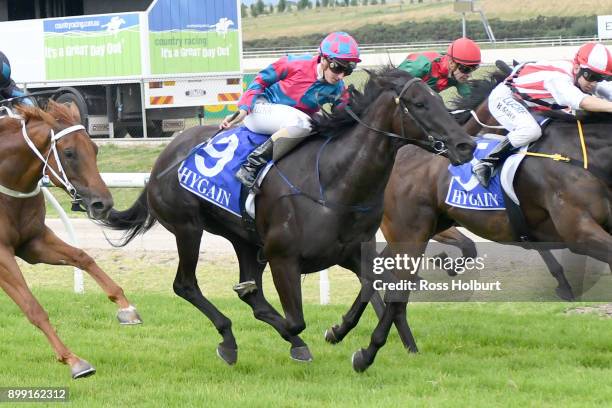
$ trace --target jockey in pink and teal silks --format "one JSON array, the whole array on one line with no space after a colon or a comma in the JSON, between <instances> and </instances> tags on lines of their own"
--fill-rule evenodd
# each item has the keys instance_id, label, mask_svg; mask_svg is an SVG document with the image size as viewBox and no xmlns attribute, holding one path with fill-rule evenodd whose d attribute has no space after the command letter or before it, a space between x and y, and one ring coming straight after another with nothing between
<instances>
[{"instance_id":1,"label":"jockey in pink and teal silks","mask_svg":"<svg viewBox=\"0 0 612 408\"><path fill-rule=\"evenodd\" d=\"M235 175L246 187L253 188L258 171L271 159L278 160L286 154L310 134L311 128L310 118L325 104L331 103L333 108L342 107L349 101L343 78L351 74L360 60L357 42L349 35L343 32L335 32L328 35L322 42L317 56L289 56L283 57L260 72L244 94L238 103L239 113L235 118L227 117L219 127L227 128L244 119L244 125L253 132L272 135L269 139L250 154L246 162Z\"/></svg>"}]
</instances>

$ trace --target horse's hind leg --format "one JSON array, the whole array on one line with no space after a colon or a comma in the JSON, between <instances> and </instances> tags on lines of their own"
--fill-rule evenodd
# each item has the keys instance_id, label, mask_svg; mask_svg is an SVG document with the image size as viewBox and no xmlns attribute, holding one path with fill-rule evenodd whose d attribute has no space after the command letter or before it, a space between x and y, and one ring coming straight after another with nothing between
<instances>
[{"instance_id":1,"label":"horse's hind leg","mask_svg":"<svg viewBox=\"0 0 612 408\"><path fill-rule=\"evenodd\" d=\"M20 308L27 317L30 322L37 327L44 333L54 350L58 360L63 363L71 366L72 378L78 378L85 377L95 373L95 368L86 361L81 359L70 351L62 342L50 323L48 315L30 291L16 262L12 253L4 248L0 250L0 286L14 301Z\"/></svg>"},{"instance_id":2,"label":"horse's hind leg","mask_svg":"<svg viewBox=\"0 0 612 408\"><path fill-rule=\"evenodd\" d=\"M174 293L188 301L209 318L223 339L217 348L217 353L228 365L233 365L237 360L237 345L231 327L231 320L224 315L209 301L203 295L198 285L196 275L196 267L198 261L200 242L204 230L182 226L175 228L174 232L179 256L179 263L175 279L173 285Z\"/></svg>"},{"instance_id":3,"label":"horse's hind leg","mask_svg":"<svg viewBox=\"0 0 612 408\"><path fill-rule=\"evenodd\" d=\"M82 250L69 245L57 237L50 229L45 227L43 233L37 236L26 245L18 250L17 256L32 264L37 263L43 263L57 265L71 265L86 271L98 284L104 291L110 300L117 304L119 308L116 316L121 324L140 324L142 321L134 306L131 305L124 294L123 289L114 282L96 263L89 255Z\"/></svg>"},{"instance_id":4,"label":"horse's hind leg","mask_svg":"<svg viewBox=\"0 0 612 408\"><path fill-rule=\"evenodd\" d=\"M263 291L262 280L262 275L265 265L258 262L257 255L258 248L237 238L232 242L239 260L241 285L236 285L235 290L242 301L246 303L252 308L255 318L267 323L276 329L283 339L291 343L292 350L300 348L303 351L297 355L308 360L313 358L308 356L306 343L299 336L290 334L287 328L287 322L273 307L265 298Z\"/></svg>"},{"instance_id":5,"label":"horse's hind leg","mask_svg":"<svg viewBox=\"0 0 612 408\"><path fill-rule=\"evenodd\" d=\"M471 259L476 258L477 254L476 244L469 238L463 234L454 226L435 235L432 239L440 243L455 246L461 250L463 258ZM457 272L453 268L445 269L449 276L456 276ZM448 259L448 256L445 251L435 256L444 260ZM454 262L451 264L455 265L458 264ZM446 261L442 264L446 266Z\"/></svg>"},{"instance_id":6,"label":"horse's hind leg","mask_svg":"<svg viewBox=\"0 0 612 408\"><path fill-rule=\"evenodd\" d=\"M557 288L555 290L558 296L562 299L568 301L574 301L575 299L570 283L567 280L562 265L558 263L554 256L550 251L546 250L538 250L538 252L542 258L552 276L557 280L558 284Z\"/></svg>"}]
</instances>

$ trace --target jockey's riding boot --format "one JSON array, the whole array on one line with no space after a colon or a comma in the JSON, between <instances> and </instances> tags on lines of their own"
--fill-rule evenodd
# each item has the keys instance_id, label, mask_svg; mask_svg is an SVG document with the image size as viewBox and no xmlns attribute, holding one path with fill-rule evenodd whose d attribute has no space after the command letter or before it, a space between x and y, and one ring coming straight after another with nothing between
<instances>
[{"instance_id":1,"label":"jockey's riding boot","mask_svg":"<svg viewBox=\"0 0 612 408\"><path fill-rule=\"evenodd\" d=\"M489 186L490 180L496 167L512 154L514 147L510 142L508 138L506 138L498 144L487 156L479 160L479 162L474 165L472 171L482 186L483 185L486 189Z\"/></svg>"},{"instance_id":2,"label":"jockey's riding boot","mask_svg":"<svg viewBox=\"0 0 612 408\"><path fill-rule=\"evenodd\" d=\"M273 140L270 138L259 146L248 155L247 160L235 174L236 178L245 186L250 189L253 189L258 174L261 168L267 164L272 159L273 149Z\"/></svg>"}]
</instances>

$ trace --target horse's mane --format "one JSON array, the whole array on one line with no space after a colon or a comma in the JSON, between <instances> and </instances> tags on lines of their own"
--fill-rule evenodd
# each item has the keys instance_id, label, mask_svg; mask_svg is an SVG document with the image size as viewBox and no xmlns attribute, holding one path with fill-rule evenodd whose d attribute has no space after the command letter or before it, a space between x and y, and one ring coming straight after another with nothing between
<instances>
[{"instance_id":1,"label":"horse's mane","mask_svg":"<svg viewBox=\"0 0 612 408\"><path fill-rule=\"evenodd\" d=\"M68 105L58 103L52 100L49 100L45 109L45 110L36 107L19 104L15 109L20 116L27 122L31 120L39 120L54 128L57 127L59 122L62 122L68 124L74 124L76 121Z\"/></svg>"},{"instance_id":2,"label":"horse's mane","mask_svg":"<svg viewBox=\"0 0 612 408\"><path fill-rule=\"evenodd\" d=\"M413 78L410 74L391 65L387 65L375 71L365 70L370 76L365 84L363 93L359 91L352 85L348 87L350 109L360 118L368 108L384 90L396 90L402 87L404 83ZM313 130L318 133L333 137L345 133L347 129L353 126L356 122L350 114L344 109L335 109L332 113L324 112L320 115L316 115L313 119Z\"/></svg>"},{"instance_id":3,"label":"horse's mane","mask_svg":"<svg viewBox=\"0 0 612 408\"><path fill-rule=\"evenodd\" d=\"M507 77L506 73L496 70L483 79L473 79L468 81L467 83L470 88L470 95L466 97L459 96L451 100L450 104L454 109L461 110L475 110L489 95L493 89Z\"/></svg>"},{"instance_id":4,"label":"horse's mane","mask_svg":"<svg viewBox=\"0 0 612 408\"><path fill-rule=\"evenodd\" d=\"M27 124L31 121L42 121L52 128L59 128L59 121L68 124L74 124L78 122L73 115L68 105L62 104L49 100L45 110L35 107L22 104L16 105L13 109ZM7 116L0 118L0 135L12 134L21 130L21 121Z\"/></svg>"}]
</instances>

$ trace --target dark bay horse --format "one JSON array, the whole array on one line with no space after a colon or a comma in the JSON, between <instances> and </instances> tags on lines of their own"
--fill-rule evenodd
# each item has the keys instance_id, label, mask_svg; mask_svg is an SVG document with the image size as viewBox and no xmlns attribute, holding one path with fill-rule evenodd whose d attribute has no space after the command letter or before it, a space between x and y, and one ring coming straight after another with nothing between
<instances>
[{"instance_id":1,"label":"dark bay horse","mask_svg":"<svg viewBox=\"0 0 612 408\"><path fill-rule=\"evenodd\" d=\"M256 229L263 245L261 251L256 241L243 227L239 218L200 199L179 186L176 170L170 171L196 145L209 138L218 129L210 127L194 127L177 136L161 154L153 167L149 184L131 208L124 211L113 211L103 223L109 227L126 231L126 242L148 229L157 221L176 236L179 264L173 287L176 294L190 302L211 320L223 339L217 348L218 355L231 365L237 361L237 346L229 320L201 292L196 279L196 269L203 230L226 237L233 243L239 262L241 284L236 289L241 299L251 307L256 318L272 325L284 339L291 343L291 358L308 362L313 358L299 334L305 329L301 293L301 274L314 272L338 264L359 274L361 267L361 244L372 239L380 224L384 190L399 148L408 143L416 143L432 151L444 143L451 163L462 163L471 159L475 143L447 113L440 99L419 80L400 70L387 67L371 74L362 94L352 89L349 108L319 118L313 125L317 133L271 169L263 184L256 203ZM269 262L274 282L285 314L284 319L264 298L261 282L265 263L262 256Z\"/></svg>"},{"instance_id":2,"label":"dark bay horse","mask_svg":"<svg viewBox=\"0 0 612 408\"><path fill-rule=\"evenodd\" d=\"M612 265L612 208L610 204L612 181L612 145L609 138L612 121L612 115L580 115L584 132L590 170L550 159L526 156L517 173L514 186L532 236L539 242L552 243L552 247L567 248L576 253L589 256ZM450 179L447 160L430 155L426 157L416 148L408 146L399 151L385 194L385 205L382 229L389 243L413 243L409 256L417 257L424 252L430 237L456 223L491 241L513 243L514 235L506 213L501 211L473 211L448 206L445 201ZM584 160L576 119L569 116L561 117L553 114L557 119L544 128L542 137L529 151L544 153L559 153L578 161ZM390 327L405 311L407 296L405 292L403 300L389 302L367 348L355 352L352 365L358 372L367 369L373 362L377 352L385 343ZM405 270L397 273L398 279L412 279ZM393 256L393 245L388 245L386 255Z\"/></svg>"},{"instance_id":3,"label":"dark bay horse","mask_svg":"<svg viewBox=\"0 0 612 408\"><path fill-rule=\"evenodd\" d=\"M0 120L0 226L0 286L15 302L33 324L43 331L53 348L59 361L70 366L73 379L94 374L95 369L65 346L51 325L48 316L29 289L15 260L15 255L30 263L43 263L59 265L71 265L87 271L103 289L111 301L119 306L118 317L122 324L140 324L140 319L134 307L130 305L121 288L97 266L94 260L83 251L67 244L58 238L45 224L45 201L39 185L42 175L49 175L54 184L63 188L73 197L78 197L92 219L104 218L113 206L112 196L101 178L96 165L97 148L81 124L78 110L73 103L70 107L49 101L46 111L31 107L20 106L16 108L18 116L2 108L7 115Z\"/></svg>"}]
</instances>

